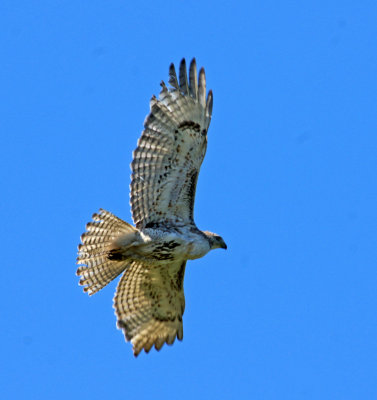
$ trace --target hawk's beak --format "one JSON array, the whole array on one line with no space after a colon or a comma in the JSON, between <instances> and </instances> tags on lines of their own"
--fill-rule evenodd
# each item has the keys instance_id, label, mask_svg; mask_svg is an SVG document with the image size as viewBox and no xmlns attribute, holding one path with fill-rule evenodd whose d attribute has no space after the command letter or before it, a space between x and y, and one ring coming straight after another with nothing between
<instances>
[{"instance_id":1,"label":"hawk's beak","mask_svg":"<svg viewBox=\"0 0 377 400\"><path fill-rule=\"evenodd\" d=\"M227 249L227 246L225 242L223 241L222 240L220 247L223 249Z\"/></svg>"}]
</instances>

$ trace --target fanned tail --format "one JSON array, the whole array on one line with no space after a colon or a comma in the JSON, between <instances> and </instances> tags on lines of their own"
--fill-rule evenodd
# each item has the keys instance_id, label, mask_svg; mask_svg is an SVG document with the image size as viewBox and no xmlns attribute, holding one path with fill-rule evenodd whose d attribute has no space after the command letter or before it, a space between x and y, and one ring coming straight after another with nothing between
<instances>
[{"instance_id":1,"label":"fanned tail","mask_svg":"<svg viewBox=\"0 0 377 400\"><path fill-rule=\"evenodd\" d=\"M132 240L138 232L136 228L107 211L100 209L99 213L95 213L92 217L93 221L89 222L86 226L86 231L81 237L82 244L79 245L78 249L77 264L79 265L76 274L81 277L79 284L85 286L84 291L91 295L99 291L124 271L129 264L127 260L115 260L109 256L116 240L122 238L123 243L127 242L128 237Z\"/></svg>"}]
</instances>

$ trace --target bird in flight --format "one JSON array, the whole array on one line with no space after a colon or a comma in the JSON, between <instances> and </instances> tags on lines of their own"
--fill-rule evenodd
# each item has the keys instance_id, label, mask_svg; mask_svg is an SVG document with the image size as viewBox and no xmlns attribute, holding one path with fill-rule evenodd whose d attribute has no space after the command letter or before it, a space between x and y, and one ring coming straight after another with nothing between
<instances>
[{"instance_id":1,"label":"bird in flight","mask_svg":"<svg viewBox=\"0 0 377 400\"><path fill-rule=\"evenodd\" d=\"M199 230L194 221L194 202L198 175L207 148L207 134L211 119L213 100L212 90L206 93L205 70L201 68L198 76L195 58L191 61L188 77L184 58L180 63L178 79L173 63L169 70L169 88L162 80L159 98L153 96L150 102L150 111L144 122L144 129L133 153L130 200L132 215L135 227L101 208L86 226L86 231L81 237L77 258L79 283L89 295L96 293L119 275L123 274L118 284L114 299L114 306L118 328L123 330L126 340L131 341L135 357L144 349L147 354L153 345L159 351L164 343L173 344L176 338L183 340L183 329L182 318L185 307L183 285L186 262L206 255L210 250L227 247L222 237L212 232Z\"/></svg>"}]
</instances>

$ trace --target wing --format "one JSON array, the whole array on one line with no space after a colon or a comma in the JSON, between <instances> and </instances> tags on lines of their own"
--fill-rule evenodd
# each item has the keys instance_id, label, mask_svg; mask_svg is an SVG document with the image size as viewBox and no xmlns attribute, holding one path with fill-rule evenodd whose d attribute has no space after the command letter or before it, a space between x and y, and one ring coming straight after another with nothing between
<instances>
[{"instance_id":1,"label":"wing","mask_svg":"<svg viewBox=\"0 0 377 400\"><path fill-rule=\"evenodd\" d=\"M144 129L133 154L131 182L131 207L133 219L138 229L152 226L160 221L175 223L179 221L188 223L193 222L193 210L197 179L202 162L205 155L207 143L207 132L211 119L213 99L211 90L206 99L206 86L205 73L203 67L199 73L199 84L197 77L196 60L192 60L189 70L189 79L187 79L186 64L184 59L180 63L179 78L179 84L173 63L169 71L169 82L172 87L168 89L162 81L162 89L158 99L153 97L150 104L151 110L144 123Z\"/></svg>"},{"instance_id":2,"label":"wing","mask_svg":"<svg viewBox=\"0 0 377 400\"><path fill-rule=\"evenodd\" d=\"M182 317L185 306L185 302L183 290L183 283L186 261L181 261L162 265L149 265L139 262L134 262L127 268L118 285L114 301L114 307L118 321L117 326L123 330L127 341L131 341L135 357L143 349L148 353L153 344L158 351L165 342L172 345L176 337L180 340L183 340L183 330Z\"/></svg>"}]
</instances>

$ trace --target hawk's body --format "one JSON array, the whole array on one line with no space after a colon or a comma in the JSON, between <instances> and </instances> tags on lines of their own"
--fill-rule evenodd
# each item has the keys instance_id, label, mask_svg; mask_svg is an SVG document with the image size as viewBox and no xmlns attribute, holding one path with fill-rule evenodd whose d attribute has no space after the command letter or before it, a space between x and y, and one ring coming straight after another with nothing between
<instances>
[{"instance_id":1,"label":"hawk's body","mask_svg":"<svg viewBox=\"0 0 377 400\"><path fill-rule=\"evenodd\" d=\"M136 228L103 209L93 216L93 221L87 224L87 232L82 235L77 261L81 265L76 272L81 278L80 283L89 294L95 293L124 271L114 299L114 306L118 320L118 327L123 329L127 340L131 340L135 356L144 348L147 353L153 345L159 350L164 343L172 344L176 337L182 341L183 336L182 317L184 309L183 279L187 260L200 258L213 249L226 246L221 237L213 233L200 231L196 226L193 217L194 198L199 171L206 151L208 130L212 111L212 91L207 96L204 69L200 71L198 84L195 60L191 61L188 80L185 61L181 61L178 82L173 63L169 70L171 88L167 89L163 81L159 99L152 97L151 110L144 123L144 129L133 155L131 183L131 209Z\"/></svg>"}]
</instances>

